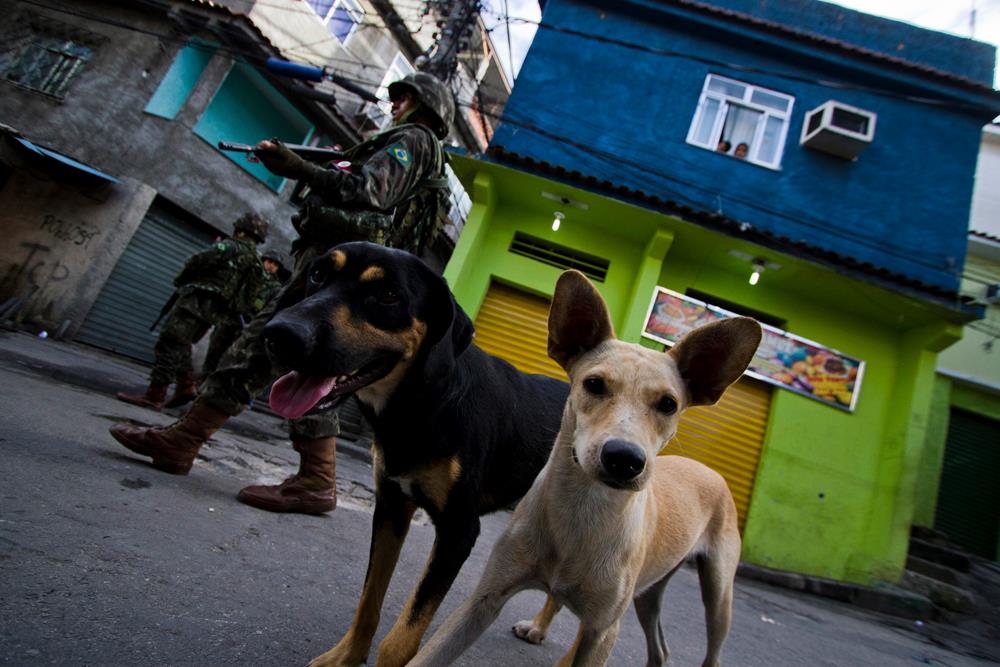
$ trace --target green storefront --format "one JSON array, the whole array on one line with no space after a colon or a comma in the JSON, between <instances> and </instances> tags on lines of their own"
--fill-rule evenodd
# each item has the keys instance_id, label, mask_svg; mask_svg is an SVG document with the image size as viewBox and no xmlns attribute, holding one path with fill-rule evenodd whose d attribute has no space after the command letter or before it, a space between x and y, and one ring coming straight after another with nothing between
<instances>
[{"instance_id":1,"label":"green storefront","mask_svg":"<svg viewBox=\"0 0 1000 667\"><path fill-rule=\"evenodd\" d=\"M928 431L937 353L960 338L965 317L954 309L838 273L837 269L776 252L741 238L583 189L486 161L454 156L451 161L473 200L472 210L445 274L460 303L477 325L477 343L528 371L559 373L544 355L544 313L558 275L569 266L589 274L607 300L619 338L661 349L663 345L642 335L657 287L735 312L754 315L764 323L864 362L852 410L754 379L745 377L719 405L692 416L666 450L702 459L727 477L739 505L744 538L743 559L759 565L865 584L898 580L904 567L915 502L916 482ZM754 260L763 260L764 269L756 286L748 283Z\"/></svg>"}]
</instances>

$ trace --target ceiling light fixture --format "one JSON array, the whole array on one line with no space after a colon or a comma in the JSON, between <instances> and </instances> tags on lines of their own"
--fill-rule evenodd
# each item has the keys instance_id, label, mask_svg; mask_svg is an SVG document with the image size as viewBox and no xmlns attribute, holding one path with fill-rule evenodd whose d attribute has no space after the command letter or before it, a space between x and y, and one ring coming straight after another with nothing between
<instances>
[{"instance_id":1,"label":"ceiling light fixture","mask_svg":"<svg viewBox=\"0 0 1000 667\"><path fill-rule=\"evenodd\" d=\"M555 211L554 216L551 227L552 231L558 231L560 227L562 221L565 217L564 213L560 211Z\"/></svg>"}]
</instances>

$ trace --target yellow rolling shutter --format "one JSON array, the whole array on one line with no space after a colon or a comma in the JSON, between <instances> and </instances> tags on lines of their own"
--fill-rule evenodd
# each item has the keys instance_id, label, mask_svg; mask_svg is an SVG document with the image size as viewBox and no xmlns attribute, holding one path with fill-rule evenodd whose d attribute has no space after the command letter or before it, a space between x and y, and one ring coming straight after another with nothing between
<instances>
[{"instance_id":1,"label":"yellow rolling shutter","mask_svg":"<svg viewBox=\"0 0 1000 667\"><path fill-rule=\"evenodd\" d=\"M731 386L716 405L691 408L683 415L677 434L660 453L685 456L700 461L719 473L725 478L734 498L738 513L741 532L745 522L769 414L771 390L768 385L748 378L744 378Z\"/></svg>"},{"instance_id":2,"label":"yellow rolling shutter","mask_svg":"<svg viewBox=\"0 0 1000 667\"><path fill-rule=\"evenodd\" d=\"M677 434L660 453L681 455L700 461L718 472L725 478L734 497L742 530L749 504L770 408L771 389L768 385L745 377L729 388L719 403L713 406L692 408L683 417ZM547 356L547 324L549 300L494 282L486 296L475 321L477 345L485 351L505 359L524 372L539 373L566 381L567 377L562 369Z\"/></svg>"},{"instance_id":3,"label":"yellow rolling shutter","mask_svg":"<svg viewBox=\"0 0 1000 667\"><path fill-rule=\"evenodd\" d=\"M549 300L497 283L492 283L475 320L476 344L483 350L506 360L523 372L544 374L564 381L569 381L563 369L547 356L547 326L549 307Z\"/></svg>"}]
</instances>

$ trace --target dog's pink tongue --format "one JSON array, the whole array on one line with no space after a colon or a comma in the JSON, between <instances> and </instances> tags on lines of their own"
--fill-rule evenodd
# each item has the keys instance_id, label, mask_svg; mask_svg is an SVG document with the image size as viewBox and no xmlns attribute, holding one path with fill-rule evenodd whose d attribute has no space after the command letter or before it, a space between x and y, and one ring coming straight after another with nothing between
<instances>
[{"instance_id":1,"label":"dog's pink tongue","mask_svg":"<svg viewBox=\"0 0 1000 667\"><path fill-rule=\"evenodd\" d=\"M269 403L274 412L285 418L292 419L300 417L306 413L330 392L335 383L335 378L307 376L295 371L291 371L274 382L271 389Z\"/></svg>"}]
</instances>

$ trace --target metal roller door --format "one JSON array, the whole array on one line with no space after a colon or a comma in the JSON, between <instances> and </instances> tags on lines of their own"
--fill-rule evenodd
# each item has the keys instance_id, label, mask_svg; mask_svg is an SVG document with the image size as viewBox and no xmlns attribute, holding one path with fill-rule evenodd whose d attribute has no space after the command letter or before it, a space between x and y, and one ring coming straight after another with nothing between
<instances>
[{"instance_id":1,"label":"metal roller door","mask_svg":"<svg viewBox=\"0 0 1000 667\"><path fill-rule=\"evenodd\" d=\"M770 408L771 388L764 383L745 377L729 388L717 405L690 408L683 416L676 434L660 453L685 456L703 463L722 475L728 484L736 505L741 532L744 526L751 498Z\"/></svg>"},{"instance_id":2,"label":"metal roller door","mask_svg":"<svg viewBox=\"0 0 1000 667\"><path fill-rule=\"evenodd\" d=\"M731 387L715 406L691 408L683 417L677 435L662 449L661 454L676 454L700 461L718 472L725 478L734 497L742 531L749 505L770 409L771 390L768 385L745 377ZM547 356L547 324L549 300L494 282L488 291L475 322L477 343L483 350L507 360L521 371L544 374L563 380L567 379L562 369Z\"/></svg>"},{"instance_id":3,"label":"metal roller door","mask_svg":"<svg viewBox=\"0 0 1000 667\"><path fill-rule=\"evenodd\" d=\"M190 255L206 248L215 238L211 232L198 229L154 203L136 231L111 273L76 336L75 340L151 363L158 331L150 332L149 328L174 291L173 279Z\"/></svg>"},{"instance_id":4,"label":"metal roller door","mask_svg":"<svg viewBox=\"0 0 1000 667\"><path fill-rule=\"evenodd\" d=\"M569 381L562 368L547 356L547 335L549 300L497 283L492 283L475 320L476 335L475 342L483 350L506 360L523 372L542 374L565 381Z\"/></svg>"},{"instance_id":5,"label":"metal roller door","mask_svg":"<svg viewBox=\"0 0 1000 667\"><path fill-rule=\"evenodd\" d=\"M980 556L993 560L998 559L998 530L1000 526L1000 422L969 412L952 408L950 415L934 527L947 534L952 541Z\"/></svg>"}]
</instances>

